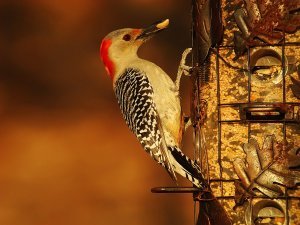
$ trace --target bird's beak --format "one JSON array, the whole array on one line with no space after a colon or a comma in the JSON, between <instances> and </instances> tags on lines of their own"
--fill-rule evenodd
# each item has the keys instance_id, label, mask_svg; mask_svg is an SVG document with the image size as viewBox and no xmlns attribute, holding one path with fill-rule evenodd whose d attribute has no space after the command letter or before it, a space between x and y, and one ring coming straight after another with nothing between
<instances>
[{"instance_id":1,"label":"bird's beak","mask_svg":"<svg viewBox=\"0 0 300 225\"><path fill-rule=\"evenodd\" d=\"M169 24L169 19L165 19L157 22L146 28L142 29L141 33L136 37L136 40L140 39L142 40L146 40L150 38L155 34L167 28Z\"/></svg>"}]
</instances>

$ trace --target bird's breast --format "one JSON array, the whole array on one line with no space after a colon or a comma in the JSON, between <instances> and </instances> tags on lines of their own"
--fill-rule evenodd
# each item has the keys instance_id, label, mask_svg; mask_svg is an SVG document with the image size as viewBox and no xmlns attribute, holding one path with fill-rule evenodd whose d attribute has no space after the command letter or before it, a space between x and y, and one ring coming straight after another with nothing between
<instances>
[{"instance_id":1,"label":"bird's breast","mask_svg":"<svg viewBox=\"0 0 300 225\"><path fill-rule=\"evenodd\" d=\"M145 73L146 73L151 84L153 88L153 98L158 112L162 123L167 143L171 145L179 145L181 137L181 118L182 114L178 90L176 90L176 86L169 76L159 67L152 63L143 68Z\"/></svg>"}]
</instances>

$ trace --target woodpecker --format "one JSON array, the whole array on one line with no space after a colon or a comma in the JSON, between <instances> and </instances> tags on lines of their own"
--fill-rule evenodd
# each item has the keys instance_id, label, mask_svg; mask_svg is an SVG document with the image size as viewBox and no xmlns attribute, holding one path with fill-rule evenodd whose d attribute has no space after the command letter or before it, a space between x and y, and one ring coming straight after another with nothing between
<instances>
[{"instance_id":1,"label":"woodpecker","mask_svg":"<svg viewBox=\"0 0 300 225\"><path fill-rule=\"evenodd\" d=\"M113 87L117 100L126 123L130 129L136 136L146 152L157 162L164 167L172 178L177 181L175 172L186 178L200 189L204 187L203 177L199 168L195 162L182 153L179 147L181 142L183 116L181 108L179 94L180 78L183 74L187 75L190 68L185 65L185 60L191 49L184 50L175 83L158 65L140 58L137 54L139 47L157 33L167 28L170 20L166 19L155 23L148 27L143 29L137 29L127 28L114 31L108 34L102 41L100 48L100 56L113 83Z\"/></svg>"}]
</instances>

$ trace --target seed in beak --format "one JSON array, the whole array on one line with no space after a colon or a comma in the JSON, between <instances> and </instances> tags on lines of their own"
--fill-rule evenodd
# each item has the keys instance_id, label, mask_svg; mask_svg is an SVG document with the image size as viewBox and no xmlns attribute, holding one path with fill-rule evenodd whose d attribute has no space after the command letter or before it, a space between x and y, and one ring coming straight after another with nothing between
<instances>
[{"instance_id":1,"label":"seed in beak","mask_svg":"<svg viewBox=\"0 0 300 225\"><path fill-rule=\"evenodd\" d=\"M156 26L158 29L162 29L166 28L169 24L169 19L167 19L162 22L156 25Z\"/></svg>"}]
</instances>

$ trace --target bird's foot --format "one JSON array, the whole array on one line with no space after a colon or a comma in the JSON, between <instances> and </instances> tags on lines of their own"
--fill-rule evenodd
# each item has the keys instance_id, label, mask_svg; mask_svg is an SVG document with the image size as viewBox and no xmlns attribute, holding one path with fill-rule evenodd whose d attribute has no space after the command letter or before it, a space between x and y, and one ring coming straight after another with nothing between
<instances>
[{"instance_id":1,"label":"bird's foot","mask_svg":"<svg viewBox=\"0 0 300 225\"><path fill-rule=\"evenodd\" d=\"M192 67L186 65L186 61L187 55L191 53L192 52L192 48L187 48L187 50L186 48L182 54L182 57L180 63L177 74L177 77L175 83L178 90L179 90L180 82L180 81L182 74L187 75L185 76L190 76L191 74Z\"/></svg>"},{"instance_id":2,"label":"bird's foot","mask_svg":"<svg viewBox=\"0 0 300 225\"><path fill-rule=\"evenodd\" d=\"M190 117L189 116L185 116L184 119L184 131L185 131L192 125L192 121Z\"/></svg>"}]
</instances>

